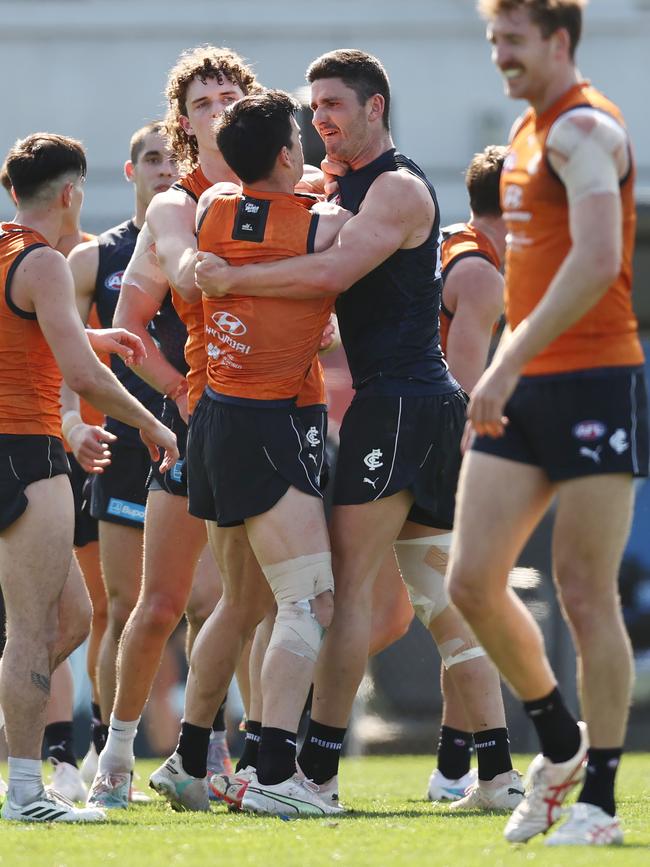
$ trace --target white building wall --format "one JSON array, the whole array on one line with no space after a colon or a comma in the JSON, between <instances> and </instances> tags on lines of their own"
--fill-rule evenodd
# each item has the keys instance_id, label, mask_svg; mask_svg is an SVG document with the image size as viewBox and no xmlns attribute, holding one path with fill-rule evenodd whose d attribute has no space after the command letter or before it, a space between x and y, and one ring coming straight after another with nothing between
<instances>
[{"instance_id":1,"label":"white building wall","mask_svg":"<svg viewBox=\"0 0 650 867\"><path fill-rule=\"evenodd\" d=\"M462 218L466 207L461 173L473 152L492 142L503 141L521 105L507 101L484 39L484 26L474 11L474 0L329 0L325 3L284 0L248 0L228 3L186 0L0 0L0 52L3 84L0 153L4 154L15 139L40 129L81 137L88 149L89 167L84 226L96 232L128 217L131 207L131 192L120 174L132 130L164 112L163 90L167 71L182 50L202 42L228 45L252 61L263 83L293 91L304 85L304 71L310 60L325 51L344 46L360 47L379 56L391 77L394 104L393 129L399 148L426 168L438 189L444 221ZM636 143L640 183L650 187L650 122L645 91L650 80L650 0L593 0L587 10L585 38L579 52L580 69L622 107ZM0 217L11 217L9 201L1 198Z\"/></svg>"}]
</instances>

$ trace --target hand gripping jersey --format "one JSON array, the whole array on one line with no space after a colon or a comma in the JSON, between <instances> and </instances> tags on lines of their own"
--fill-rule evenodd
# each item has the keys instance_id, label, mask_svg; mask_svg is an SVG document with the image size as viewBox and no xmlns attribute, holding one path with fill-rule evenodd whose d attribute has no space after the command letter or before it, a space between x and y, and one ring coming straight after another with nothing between
<instances>
[{"instance_id":1,"label":"hand gripping jersey","mask_svg":"<svg viewBox=\"0 0 650 867\"><path fill-rule=\"evenodd\" d=\"M571 88L545 112L538 116L531 108L526 112L515 132L501 177L501 203L508 230L505 275L505 302L507 322L513 330L538 304L571 248L568 206L565 188L547 161L546 140L555 121L562 115L578 107L590 107L606 113L624 126L619 109L587 82L581 82ZM640 365L644 362L637 332L638 328L631 302L632 259L635 229L634 168L632 163L630 170L620 184L622 206L623 258L621 270L617 278L597 304L528 363L523 371L524 375L551 374L597 368Z\"/></svg>"},{"instance_id":2,"label":"hand gripping jersey","mask_svg":"<svg viewBox=\"0 0 650 867\"><path fill-rule=\"evenodd\" d=\"M499 271L501 262L493 245L486 235L471 224L459 223L445 227L441 230L442 236L441 253L443 286L448 275L456 264L463 259L473 257L485 259ZM448 333L454 313L446 308L444 302L444 287L440 313L440 341L443 352L446 353Z\"/></svg>"},{"instance_id":3,"label":"hand gripping jersey","mask_svg":"<svg viewBox=\"0 0 650 867\"><path fill-rule=\"evenodd\" d=\"M62 377L50 348L39 326L36 314L22 310L13 302L11 294L11 282L16 269L27 254L36 249L50 246L43 236L31 229L14 223L2 223L0 227L0 280L3 288L0 297L0 434L43 435L61 438L61 420L59 406L60 389Z\"/></svg>"},{"instance_id":4,"label":"hand gripping jersey","mask_svg":"<svg viewBox=\"0 0 650 867\"><path fill-rule=\"evenodd\" d=\"M229 296L221 298L204 297L205 335L208 358L208 383L213 390L221 395L258 400L296 398L308 376L332 307L331 299L298 300L281 298ZM253 191L244 187L242 196L220 196L212 202L202 218L198 234L198 248L221 256L232 265L267 262L312 252L318 219L309 209L316 201L313 197L283 193Z\"/></svg>"}]
</instances>

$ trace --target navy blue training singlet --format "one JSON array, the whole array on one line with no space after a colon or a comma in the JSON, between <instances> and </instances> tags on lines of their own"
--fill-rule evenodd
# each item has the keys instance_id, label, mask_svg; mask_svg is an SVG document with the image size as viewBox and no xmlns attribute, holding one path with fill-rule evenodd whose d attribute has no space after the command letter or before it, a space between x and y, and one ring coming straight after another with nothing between
<instances>
[{"instance_id":1,"label":"navy blue training singlet","mask_svg":"<svg viewBox=\"0 0 650 867\"><path fill-rule=\"evenodd\" d=\"M418 248L398 250L338 297L336 307L341 335L355 389L363 389L363 394L408 395L428 395L452 393L460 387L449 373L440 345L439 320L442 287L439 258L439 237L440 217L435 191L420 168L393 148L385 152L369 164L338 179L340 206L357 214L371 184L384 172L406 169L425 183L436 206L436 216L429 237Z\"/></svg>"},{"instance_id":2,"label":"navy blue training singlet","mask_svg":"<svg viewBox=\"0 0 650 867\"><path fill-rule=\"evenodd\" d=\"M121 287L123 274L131 258L139 231L131 219L106 231L98 236L99 259L94 298L100 323L105 328L112 327L113 318ZM163 397L123 363L119 357L111 354L111 369L125 388L159 419L162 409ZM144 447L137 429L129 426L115 419L107 418L105 428L119 437L119 445Z\"/></svg>"}]
</instances>

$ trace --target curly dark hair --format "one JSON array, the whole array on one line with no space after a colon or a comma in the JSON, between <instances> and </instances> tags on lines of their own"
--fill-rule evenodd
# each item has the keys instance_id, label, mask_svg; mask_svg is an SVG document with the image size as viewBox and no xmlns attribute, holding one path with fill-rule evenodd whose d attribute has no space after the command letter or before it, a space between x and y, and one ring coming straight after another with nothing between
<instances>
[{"instance_id":1,"label":"curly dark hair","mask_svg":"<svg viewBox=\"0 0 650 867\"><path fill-rule=\"evenodd\" d=\"M196 139L185 132L180 123L180 117L187 114L186 96L189 85L196 77L204 82L209 79L221 80L225 78L239 86L245 95L256 91L259 87L254 72L238 54L225 47L217 47L208 44L183 52L169 74L165 93L168 103L168 107L163 126L168 142L180 169L185 172L193 171L198 165L198 145Z\"/></svg>"}]
</instances>

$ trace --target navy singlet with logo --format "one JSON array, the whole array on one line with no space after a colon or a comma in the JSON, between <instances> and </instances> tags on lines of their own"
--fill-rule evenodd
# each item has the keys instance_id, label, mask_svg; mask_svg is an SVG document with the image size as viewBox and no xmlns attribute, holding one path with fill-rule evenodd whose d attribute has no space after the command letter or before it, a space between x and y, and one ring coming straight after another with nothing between
<instances>
[{"instance_id":1,"label":"navy singlet with logo","mask_svg":"<svg viewBox=\"0 0 650 867\"><path fill-rule=\"evenodd\" d=\"M460 387L450 374L440 346L439 321L442 286L439 252L440 217L435 191L423 172L415 163L392 148L367 165L338 179L340 206L357 214L372 183L384 172L405 169L425 182L436 207L436 216L429 237L417 248L399 250L337 297L336 308L341 335L355 389L363 389L363 394L423 396L455 392Z\"/></svg>"},{"instance_id":2,"label":"navy singlet with logo","mask_svg":"<svg viewBox=\"0 0 650 867\"><path fill-rule=\"evenodd\" d=\"M94 298L100 323L105 328L111 328L122 282L122 278L133 252L139 231L131 219L106 231L98 236L99 259ZM123 363L117 355L111 354L111 370L127 390L159 419L162 409L163 397ZM107 418L106 429L119 437L119 445L144 447L138 430L115 419Z\"/></svg>"}]
</instances>

